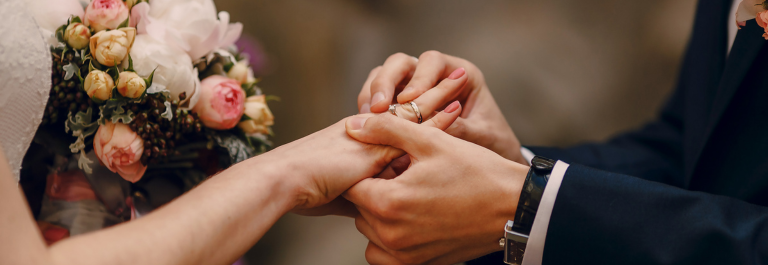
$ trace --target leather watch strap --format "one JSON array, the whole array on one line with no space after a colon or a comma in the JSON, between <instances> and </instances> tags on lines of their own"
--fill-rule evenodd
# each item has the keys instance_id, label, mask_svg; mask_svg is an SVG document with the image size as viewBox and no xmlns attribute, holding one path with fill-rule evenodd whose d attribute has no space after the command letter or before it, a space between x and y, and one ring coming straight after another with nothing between
<instances>
[{"instance_id":1,"label":"leather watch strap","mask_svg":"<svg viewBox=\"0 0 768 265\"><path fill-rule=\"evenodd\" d=\"M505 229L505 263L518 265L522 263L523 256L527 245L527 241L546 186L556 161L542 157L536 155L531 162L531 168L528 173L522 189L516 212L514 221L508 223Z\"/></svg>"}]
</instances>

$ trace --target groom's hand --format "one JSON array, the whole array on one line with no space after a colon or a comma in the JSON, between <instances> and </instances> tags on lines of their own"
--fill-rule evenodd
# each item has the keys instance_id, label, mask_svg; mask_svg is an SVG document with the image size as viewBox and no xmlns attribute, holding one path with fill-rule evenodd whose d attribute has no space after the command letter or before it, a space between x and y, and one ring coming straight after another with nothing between
<instances>
[{"instance_id":1,"label":"groom's hand","mask_svg":"<svg viewBox=\"0 0 768 265\"><path fill-rule=\"evenodd\" d=\"M505 222L514 218L518 198L528 167L508 160L485 148L451 136L437 129L429 128L387 115L367 118L365 122L347 121L347 133L356 140L367 143L391 146L405 151L410 155L412 164L404 173L393 179L369 178L361 181L346 192L343 197L356 204L360 214L356 219L356 226L370 241L365 256L370 264L450 264L467 260L500 250L497 242L503 235Z\"/></svg>"},{"instance_id":2,"label":"groom's hand","mask_svg":"<svg viewBox=\"0 0 768 265\"><path fill-rule=\"evenodd\" d=\"M477 144L487 148L510 160L525 164L526 162L520 151L520 144L493 98L484 79L482 72L471 62L435 51L429 51L422 54L418 59L402 53L395 54L389 57L382 66L376 68L371 72L358 97L358 106L361 113L380 113L386 111L388 105L395 101L402 103L414 101L420 104L429 104L443 107L454 100L459 100L465 108L461 116L446 132L452 135ZM427 92L442 80L451 78L464 72L468 75L468 79L462 91L446 98L426 98Z\"/></svg>"},{"instance_id":3,"label":"groom's hand","mask_svg":"<svg viewBox=\"0 0 768 265\"><path fill-rule=\"evenodd\" d=\"M334 214L354 217L357 213L354 207L343 198L336 199L340 194L360 180L374 176L395 159L405 154L402 150L392 147L358 142L346 134L345 123L359 122L374 115L368 114L360 117L356 116L340 122L314 134L280 147L258 158L263 160L270 159L266 164L276 164L279 171L283 172L289 180L295 182L297 201L295 212L307 215L321 215ZM419 108L424 115L425 121L419 127L430 127L435 130L445 130L456 120L461 112L461 104L457 102L440 112L441 107L432 103L459 93L467 80L467 74L459 77L445 80L422 96L425 100L417 102ZM401 108L397 114L408 115L408 108ZM437 114L427 119L432 112ZM395 118L390 113L383 114Z\"/></svg>"}]
</instances>

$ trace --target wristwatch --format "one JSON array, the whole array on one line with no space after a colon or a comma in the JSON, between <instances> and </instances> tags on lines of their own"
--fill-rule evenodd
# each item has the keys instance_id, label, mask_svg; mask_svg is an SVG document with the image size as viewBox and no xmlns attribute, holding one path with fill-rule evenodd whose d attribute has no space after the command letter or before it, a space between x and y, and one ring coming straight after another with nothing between
<instances>
[{"instance_id":1,"label":"wristwatch","mask_svg":"<svg viewBox=\"0 0 768 265\"><path fill-rule=\"evenodd\" d=\"M535 156L531 161L531 167L526 177L521 193L516 211L514 220L509 220L504 228L505 232L505 237L500 239L500 246L504 248L504 262L507 264L520 265L522 262L528 239L543 193L556 161L551 159Z\"/></svg>"}]
</instances>

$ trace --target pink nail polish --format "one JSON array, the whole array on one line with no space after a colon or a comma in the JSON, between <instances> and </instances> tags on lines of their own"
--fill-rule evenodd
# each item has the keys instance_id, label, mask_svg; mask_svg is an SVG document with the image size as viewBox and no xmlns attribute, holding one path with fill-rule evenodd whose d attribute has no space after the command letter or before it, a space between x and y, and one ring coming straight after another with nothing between
<instances>
[{"instance_id":1,"label":"pink nail polish","mask_svg":"<svg viewBox=\"0 0 768 265\"><path fill-rule=\"evenodd\" d=\"M452 113L457 110L460 106L460 105L459 101L454 101L454 102L450 104L450 105L446 107L444 111L447 113Z\"/></svg>"},{"instance_id":2,"label":"pink nail polish","mask_svg":"<svg viewBox=\"0 0 768 265\"><path fill-rule=\"evenodd\" d=\"M448 79L454 80L459 78L463 76L465 74L465 70L463 67L455 70L449 75Z\"/></svg>"}]
</instances>

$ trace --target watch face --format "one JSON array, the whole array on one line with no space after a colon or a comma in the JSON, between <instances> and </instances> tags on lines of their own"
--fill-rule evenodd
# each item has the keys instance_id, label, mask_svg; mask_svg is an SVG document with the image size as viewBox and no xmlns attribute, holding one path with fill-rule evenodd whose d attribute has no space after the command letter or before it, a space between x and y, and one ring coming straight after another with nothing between
<instances>
[{"instance_id":1,"label":"watch face","mask_svg":"<svg viewBox=\"0 0 768 265\"><path fill-rule=\"evenodd\" d=\"M504 258L504 262L508 264L513 264L518 265L522 264L523 255L525 248L527 244L514 241L508 238L506 240L506 244Z\"/></svg>"}]
</instances>

